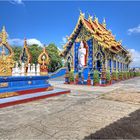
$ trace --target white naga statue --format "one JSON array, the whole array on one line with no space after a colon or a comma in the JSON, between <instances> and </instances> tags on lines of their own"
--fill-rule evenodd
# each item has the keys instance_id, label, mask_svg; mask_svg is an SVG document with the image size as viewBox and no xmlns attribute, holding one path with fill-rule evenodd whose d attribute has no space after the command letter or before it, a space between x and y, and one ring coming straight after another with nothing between
<instances>
[{"instance_id":1,"label":"white naga statue","mask_svg":"<svg viewBox=\"0 0 140 140\"><path fill-rule=\"evenodd\" d=\"M82 41L81 40L80 46L78 52L78 58L79 64L82 64L80 65L85 66L85 62L86 52L86 48L85 50L84 45Z\"/></svg>"},{"instance_id":2,"label":"white naga statue","mask_svg":"<svg viewBox=\"0 0 140 140\"><path fill-rule=\"evenodd\" d=\"M24 76L25 70L24 63L22 63L21 68L21 76Z\"/></svg>"},{"instance_id":3,"label":"white naga statue","mask_svg":"<svg viewBox=\"0 0 140 140\"><path fill-rule=\"evenodd\" d=\"M32 64L28 63L28 67L27 74L29 77L31 74L31 65Z\"/></svg>"},{"instance_id":4,"label":"white naga statue","mask_svg":"<svg viewBox=\"0 0 140 140\"><path fill-rule=\"evenodd\" d=\"M37 64L36 69L36 74L39 75L40 75L40 64Z\"/></svg>"},{"instance_id":5,"label":"white naga statue","mask_svg":"<svg viewBox=\"0 0 140 140\"><path fill-rule=\"evenodd\" d=\"M13 75L18 76L20 75L20 70L18 66L18 63L16 61L16 65L14 71L15 74Z\"/></svg>"}]
</instances>

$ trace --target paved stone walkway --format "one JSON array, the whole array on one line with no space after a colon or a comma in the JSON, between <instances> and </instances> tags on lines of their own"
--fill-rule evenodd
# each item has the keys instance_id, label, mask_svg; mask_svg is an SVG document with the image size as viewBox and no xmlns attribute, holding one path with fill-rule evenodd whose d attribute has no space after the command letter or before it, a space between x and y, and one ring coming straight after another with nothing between
<instances>
[{"instance_id":1,"label":"paved stone walkway","mask_svg":"<svg viewBox=\"0 0 140 140\"><path fill-rule=\"evenodd\" d=\"M119 83L112 86L106 87L90 87L86 86L65 85L58 82L60 81L51 81L55 87L63 88L72 89L72 93L66 95L62 95L37 101L5 108L0 109L0 138L3 139L53 139L51 140L58 139L75 139L77 140L94 138L94 134L99 131L114 123L123 118L127 117L135 111L140 109L140 104L130 104L125 102L121 102L112 100L102 99L102 96L110 92L113 92L113 90L117 90L121 91L125 88L128 93L130 89L134 89L139 91L140 78L135 78L130 80ZM109 131L105 134L109 136ZM138 134L136 138L140 138ZM132 138L131 136L126 138ZM140 126L138 128L140 131ZM133 123L133 127L135 126ZM111 136L108 138L112 138Z\"/></svg>"}]
</instances>

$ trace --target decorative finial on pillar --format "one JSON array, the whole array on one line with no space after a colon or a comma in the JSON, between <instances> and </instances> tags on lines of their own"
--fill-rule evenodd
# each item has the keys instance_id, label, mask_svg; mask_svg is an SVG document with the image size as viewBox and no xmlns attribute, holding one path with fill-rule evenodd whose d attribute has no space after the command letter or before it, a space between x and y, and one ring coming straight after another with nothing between
<instances>
[{"instance_id":1,"label":"decorative finial on pillar","mask_svg":"<svg viewBox=\"0 0 140 140\"><path fill-rule=\"evenodd\" d=\"M104 17L102 24L104 27L105 29L106 27L106 21Z\"/></svg>"}]
</instances>

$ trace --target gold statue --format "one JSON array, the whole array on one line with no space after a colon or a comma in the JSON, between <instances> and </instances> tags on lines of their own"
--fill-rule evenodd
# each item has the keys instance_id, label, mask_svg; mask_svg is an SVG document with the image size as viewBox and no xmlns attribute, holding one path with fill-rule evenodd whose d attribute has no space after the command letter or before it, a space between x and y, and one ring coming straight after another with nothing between
<instances>
[{"instance_id":1,"label":"gold statue","mask_svg":"<svg viewBox=\"0 0 140 140\"><path fill-rule=\"evenodd\" d=\"M13 59L13 54L14 56L12 48L10 46L7 41L7 33L4 26L3 27L2 32L0 34L0 47L2 50L0 56L0 76L11 76L12 74L12 68L14 67L14 63L15 63ZM9 50L8 51L8 54L6 54L6 50L5 49Z\"/></svg>"}]
</instances>

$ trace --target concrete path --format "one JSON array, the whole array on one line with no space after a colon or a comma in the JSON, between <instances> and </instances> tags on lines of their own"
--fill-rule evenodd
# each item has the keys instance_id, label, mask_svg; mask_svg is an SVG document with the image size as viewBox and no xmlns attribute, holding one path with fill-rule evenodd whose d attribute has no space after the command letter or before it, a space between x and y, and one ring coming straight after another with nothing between
<instances>
[{"instance_id":1,"label":"concrete path","mask_svg":"<svg viewBox=\"0 0 140 140\"><path fill-rule=\"evenodd\" d=\"M135 78L130 80L119 83L112 86L106 87L93 87L69 85L65 85L58 81L51 81L55 87L70 89L72 89L72 93L66 95L62 95L50 98L28 103L0 109L0 138L3 139L44 139L51 140L58 139L62 140L66 139L70 140L72 139L78 140L96 138L100 137L101 138L140 138L140 127L139 123L140 111L140 104L136 104L104 99L102 99L102 96L115 90L124 91L129 92L130 89L140 91L140 78ZM113 126L118 126L117 128ZM120 133L120 137L118 136Z\"/></svg>"}]
</instances>

